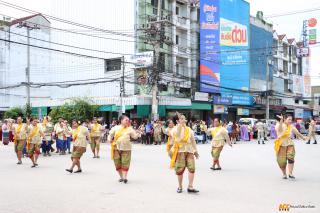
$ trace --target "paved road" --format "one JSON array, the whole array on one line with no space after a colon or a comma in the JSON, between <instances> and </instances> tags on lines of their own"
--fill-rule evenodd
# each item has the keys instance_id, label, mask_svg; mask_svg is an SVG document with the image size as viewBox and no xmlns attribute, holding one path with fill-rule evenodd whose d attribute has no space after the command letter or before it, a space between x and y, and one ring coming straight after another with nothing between
<instances>
[{"instance_id":1,"label":"paved road","mask_svg":"<svg viewBox=\"0 0 320 213\"><path fill-rule=\"evenodd\" d=\"M75 212L80 213L121 212L139 213L143 212L208 213L215 212L219 213L230 212L252 213L257 212L267 213L278 212L279 203L288 203L294 205L314 205L316 209L291 209L290 212L320 212L320 145L309 145L296 141L296 166L295 170L296 180L282 180L281 175L276 163L272 144L261 145L244 143L236 144L233 148L225 147L221 157L223 170L219 172L209 170L211 159L209 145L198 145L200 156L197 165L195 187L201 191L198 195L182 194L176 194L177 183L175 173L168 169L169 159L166 155L164 146L150 146L134 145L131 169L129 173L129 181L127 185L118 183L118 178L110 157L110 147L104 144L102 148L103 156L99 159L93 159L91 153L87 152L82 160L84 173L80 174L68 174L63 170L69 166L70 162L69 156L40 157L39 162L39 168L31 169L31 162L26 158L21 166L16 165L16 161L12 146L0 146L0 213L67 213Z\"/></svg>"}]
</instances>

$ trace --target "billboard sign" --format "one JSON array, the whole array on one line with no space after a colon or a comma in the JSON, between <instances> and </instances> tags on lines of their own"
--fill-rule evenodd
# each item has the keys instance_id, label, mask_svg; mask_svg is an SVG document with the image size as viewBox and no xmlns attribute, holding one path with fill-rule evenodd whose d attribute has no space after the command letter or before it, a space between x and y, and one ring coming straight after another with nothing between
<instances>
[{"instance_id":1,"label":"billboard sign","mask_svg":"<svg viewBox=\"0 0 320 213\"><path fill-rule=\"evenodd\" d=\"M249 109L239 108L237 108L237 115L244 116L249 116L250 112Z\"/></svg>"},{"instance_id":2,"label":"billboard sign","mask_svg":"<svg viewBox=\"0 0 320 213\"><path fill-rule=\"evenodd\" d=\"M311 27L315 27L317 24L317 19L313 18L310 18L308 21L308 26Z\"/></svg>"},{"instance_id":3,"label":"billboard sign","mask_svg":"<svg viewBox=\"0 0 320 213\"><path fill-rule=\"evenodd\" d=\"M131 58L130 62L134 64L135 68L144 68L151 67L153 64L153 51L150 51L146 52L138 53L132 56L131 56L130 60Z\"/></svg>"},{"instance_id":4,"label":"billboard sign","mask_svg":"<svg viewBox=\"0 0 320 213\"><path fill-rule=\"evenodd\" d=\"M309 48L307 47L301 47L303 48L298 48L297 51L297 57L305 57L309 56Z\"/></svg>"},{"instance_id":5,"label":"billboard sign","mask_svg":"<svg viewBox=\"0 0 320 213\"><path fill-rule=\"evenodd\" d=\"M230 1L222 0L201 0L200 3L200 91L211 93L221 93L222 97L232 97L232 104L247 105L252 105L252 99L248 93L237 92L236 90L242 90L247 91L250 87L250 82L249 73L250 69L249 60L249 51L250 47L249 36L249 28L250 24L249 13L250 8L249 3L243 0L234 0Z\"/></svg>"},{"instance_id":6,"label":"billboard sign","mask_svg":"<svg viewBox=\"0 0 320 213\"><path fill-rule=\"evenodd\" d=\"M310 45L318 43L317 42L317 33L316 29L310 29L309 32L309 43Z\"/></svg>"},{"instance_id":7,"label":"billboard sign","mask_svg":"<svg viewBox=\"0 0 320 213\"><path fill-rule=\"evenodd\" d=\"M304 113L304 109L299 108L295 108L297 109L294 109L294 115L295 119L299 118L303 118Z\"/></svg>"},{"instance_id":8,"label":"billboard sign","mask_svg":"<svg viewBox=\"0 0 320 213\"><path fill-rule=\"evenodd\" d=\"M220 20L220 42L221 46L248 46L247 30L247 26L222 18Z\"/></svg>"},{"instance_id":9,"label":"billboard sign","mask_svg":"<svg viewBox=\"0 0 320 213\"><path fill-rule=\"evenodd\" d=\"M218 96L214 96L213 99L213 104L222 105L232 105L232 98Z\"/></svg>"},{"instance_id":10,"label":"billboard sign","mask_svg":"<svg viewBox=\"0 0 320 213\"><path fill-rule=\"evenodd\" d=\"M220 60L219 53L220 47L220 9L219 0L201 0L200 3L200 91L204 92L217 93L219 92L220 80L219 62Z\"/></svg>"},{"instance_id":11,"label":"billboard sign","mask_svg":"<svg viewBox=\"0 0 320 213\"><path fill-rule=\"evenodd\" d=\"M194 96L194 100L197 101L206 101L206 103L209 99L209 95L208 93L196 92L195 92Z\"/></svg>"},{"instance_id":12,"label":"billboard sign","mask_svg":"<svg viewBox=\"0 0 320 213\"><path fill-rule=\"evenodd\" d=\"M228 112L228 108L223 105L214 105L214 114L227 114Z\"/></svg>"}]
</instances>

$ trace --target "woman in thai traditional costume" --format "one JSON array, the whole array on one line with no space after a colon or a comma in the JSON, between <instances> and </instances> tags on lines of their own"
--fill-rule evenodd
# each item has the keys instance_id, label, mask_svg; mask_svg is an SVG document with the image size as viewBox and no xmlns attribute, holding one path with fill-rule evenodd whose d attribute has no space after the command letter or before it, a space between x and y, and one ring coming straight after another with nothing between
<instances>
[{"instance_id":1,"label":"woman in thai traditional costume","mask_svg":"<svg viewBox=\"0 0 320 213\"><path fill-rule=\"evenodd\" d=\"M193 188L194 175L195 171L195 156L198 160L199 155L197 150L196 143L194 136L194 132L186 125L187 121L184 115L178 113L178 125L172 130L172 134L174 139L174 144L170 151L172 154L170 165L170 168L175 168L176 175L178 176L178 180L179 186L176 193L182 193L183 174L186 168L188 169L189 173L188 178L189 176L189 183L187 191L190 193L198 193L199 191Z\"/></svg>"},{"instance_id":2,"label":"woman in thai traditional costume","mask_svg":"<svg viewBox=\"0 0 320 213\"><path fill-rule=\"evenodd\" d=\"M241 140L244 141L249 141L248 126L244 123L243 123L240 128L241 136Z\"/></svg>"},{"instance_id":3,"label":"woman in thai traditional costume","mask_svg":"<svg viewBox=\"0 0 320 213\"><path fill-rule=\"evenodd\" d=\"M99 123L98 124L97 118L93 118L92 121L92 123L90 125L90 132L91 142L90 144L93 155L93 158L100 158L99 154L100 150L100 145L103 128Z\"/></svg>"},{"instance_id":4,"label":"woman in thai traditional costume","mask_svg":"<svg viewBox=\"0 0 320 213\"><path fill-rule=\"evenodd\" d=\"M302 135L292 124L292 116L288 116L284 118L282 115L277 117L281 120L277 123L276 128L277 136L278 136L274 143L275 143L275 148L277 159L278 164L283 174L283 179L287 179L287 166L288 168L289 178L294 179L293 172L294 165L295 151L294 143L291 137L292 133L293 133L299 138L303 140L307 140L307 138Z\"/></svg>"},{"instance_id":5,"label":"woman in thai traditional costume","mask_svg":"<svg viewBox=\"0 0 320 213\"><path fill-rule=\"evenodd\" d=\"M166 151L169 153L173 145L173 140L174 140L173 138L172 131L174 128L174 122L172 120L168 120L167 123L168 127L165 129L165 133L167 136Z\"/></svg>"},{"instance_id":6,"label":"woman in thai traditional costume","mask_svg":"<svg viewBox=\"0 0 320 213\"><path fill-rule=\"evenodd\" d=\"M37 119L33 119L31 120L31 124L28 128L27 146L27 150L28 156L31 160L33 164L31 167L33 168L37 166L39 166L38 165L37 161L40 154L40 149L42 142L42 138L46 137L45 136L42 130L38 124L38 120Z\"/></svg>"},{"instance_id":7,"label":"woman in thai traditional costume","mask_svg":"<svg viewBox=\"0 0 320 213\"><path fill-rule=\"evenodd\" d=\"M86 151L87 144L87 140L91 141L90 140L90 136L88 128L82 125L79 125L80 122L79 122L75 120L72 121L72 125L73 131L72 129L73 149L71 157L72 163L72 164L70 168L65 170L71 173L72 173L75 166L79 167L78 168L78 170L74 172L77 173L81 173L82 171L80 160L82 156Z\"/></svg>"},{"instance_id":8,"label":"woman in thai traditional costume","mask_svg":"<svg viewBox=\"0 0 320 213\"><path fill-rule=\"evenodd\" d=\"M222 126L220 120L217 118L215 118L213 122L213 127L208 129L207 132L207 134L212 136L211 146L212 146L211 154L213 158L213 164L211 168L209 169L216 170L221 170L221 168L219 160L220 154L226 142L232 147L232 145L229 137L228 132L226 128Z\"/></svg>"},{"instance_id":9,"label":"woman in thai traditional costume","mask_svg":"<svg viewBox=\"0 0 320 213\"><path fill-rule=\"evenodd\" d=\"M270 138L272 139L276 139L277 137L275 126L276 126L274 122L271 123L270 132Z\"/></svg>"},{"instance_id":10,"label":"woman in thai traditional costume","mask_svg":"<svg viewBox=\"0 0 320 213\"><path fill-rule=\"evenodd\" d=\"M28 125L24 123L22 117L18 117L17 119L17 123L13 125L14 143L14 149L18 159L18 165L22 164L23 151L26 143L27 137Z\"/></svg>"},{"instance_id":11,"label":"woman in thai traditional costume","mask_svg":"<svg viewBox=\"0 0 320 213\"><path fill-rule=\"evenodd\" d=\"M127 175L130 165L131 159L131 154L132 146L131 139L135 140L142 136L140 130L135 130L131 127L130 122L128 117L124 115L123 115L121 116L120 117L120 125L113 127L110 131L108 136L108 140L111 144L111 158L114 162L116 170L119 174L120 177L119 182L123 182L126 183L128 182Z\"/></svg>"}]
</instances>

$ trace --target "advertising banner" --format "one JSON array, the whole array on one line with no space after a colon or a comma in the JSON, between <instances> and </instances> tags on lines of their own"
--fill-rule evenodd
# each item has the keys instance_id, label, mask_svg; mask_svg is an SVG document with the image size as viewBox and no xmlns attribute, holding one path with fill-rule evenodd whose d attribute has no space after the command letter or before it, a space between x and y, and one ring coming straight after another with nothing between
<instances>
[{"instance_id":1,"label":"advertising banner","mask_svg":"<svg viewBox=\"0 0 320 213\"><path fill-rule=\"evenodd\" d=\"M232 97L232 104L247 105L252 105L252 99L248 93L239 92L235 90L249 90L250 86L249 70L250 72L249 53L250 46L249 37L249 28L250 24L249 13L250 8L249 3L243 0L201 0L200 3L200 86L200 92L217 93L221 93L222 97Z\"/></svg>"},{"instance_id":2,"label":"advertising banner","mask_svg":"<svg viewBox=\"0 0 320 213\"><path fill-rule=\"evenodd\" d=\"M219 0L201 0L200 3L200 91L204 92L215 93L219 93L220 80L220 76L219 63L220 59L219 55L220 45L220 11Z\"/></svg>"},{"instance_id":3,"label":"advertising banner","mask_svg":"<svg viewBox=\"0 0 320 213\"><path fill-rule=\"evenodd\" d=\"M294 110L294 115L295 119L299 118L303 118L304 110L305 109L297 108L295 109Z\"/></svg>"},{"instance_id":4,"label":"advertising banner","mask_svg":"<svg viewBox=\"0 0 320 213\"><path fill-rule=\"evenodd\" d=\"M249 116L250 112L249 109L239 108L237 108L237 115L242 116Z\"/></svg>"},{"instance_id":5,"label":"advertising banner","mask_svg":"<svg viewBox=\"0 0 320 213\"><path fill-rule=\"evenodd\" d=\"M209 99L209 94L208 93L196 92L195 91L194 100L197 101L206 101L206 103Z\"/></svg>"},{"instance_id":6,"label":"advertising banner","mask_svg":"<svg viewBox=\"0 0 320 213\"><path fill-rule=\"evenodd\" d=\"M131 56L130 61L130 62L134 64L135 68L144 68L151 67L153 64L153 51L147 51L149 52L145 52L134 54L136 55Z\"/></svg>"},{"instance_id":7,"label":"advertising banner","mask_svg":"<svg viewBox=\"0 0 320 213\"><path fill-rule=\"evenodd\" d=\"M310 45L318 43L317 42L317 34L316 29L310 29L309 32L309 43Z\"/></svg>"},{"instance_id":8,"label":"advertising banner","mask_svg":"<svg viewBox=\"0 0 320 213\"><path fill-rule=\"evenodd\" d=\"M250 33L249 29L250 25L250 20L249 15L250 7L248 2L241 0L236 0L228 1L220 0L220 12L221 16L220 23L220 35L221 45L220 49L221 53L221 68L220 66L221 79L220 83L221 87L221 97L232 97L232 104L237 105L252 105L253 100L249 93L235 91L238 90L248 91L250 87L250 67L249 54L250 44L249 39Z\"/></svg>"},{"instance_id":9,"label":"advertising banner","mask_svg":"<svg viewBox=\"0 0 320 213\"><path fill-rule=\"evenodd\" d=\"M222 105L232 105L232 98L218 96L214 96L213 99L213 104Z\"/></svg>"},{"instance_id":10,"label":"advertising banner","mask_svg":"<svg viewBox=\"0 0 320 213\"><path fill-rule=\"evenodd\" d=\"M223 105L214 105L214 114L227 114L228 112L227 108L228 110L228 108Z\"/></svg>"}]
</instances>

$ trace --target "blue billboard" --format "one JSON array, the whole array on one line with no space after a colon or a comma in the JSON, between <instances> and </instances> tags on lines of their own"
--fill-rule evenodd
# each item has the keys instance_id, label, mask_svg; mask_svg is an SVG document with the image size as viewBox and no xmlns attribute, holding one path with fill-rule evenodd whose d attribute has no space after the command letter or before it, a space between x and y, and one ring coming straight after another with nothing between
<instances>
[{"instance_id":1,"label":"blue billboard","mask_svg":"<svg viewBox=\"0 0 320 213\"><path fill-rule=\"evenodd\" d=\"M220 81L220 77L219 64L220 58L219 54L220 48L220 11L219 0L201 0L200 3L201 7L200 18L200 89L202 92L217 93L219 92Z\"/></svg>"},{"instance_id":2,"label":"blue billboard","mask_svg":"<svg viewBox=\"0 0 320 213\"><path fill-rule=\"evenodd\" d=\"M200 3L200 75L200 91L212 93L221 93L221 97L232 98L232 104L241 105L252 105L252 99L248 93L239 92L241 90L249 90L250 86L250 74L249 51L250 47L249 36L249 23L250 25L249 12L250 8L249 4L243 0L202 0ZM214 14L214 18L209 18ZM209 86L213 84L215 86Z\"/></svg>"}]
</instances>

